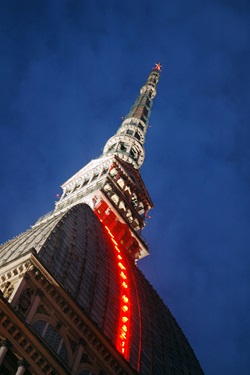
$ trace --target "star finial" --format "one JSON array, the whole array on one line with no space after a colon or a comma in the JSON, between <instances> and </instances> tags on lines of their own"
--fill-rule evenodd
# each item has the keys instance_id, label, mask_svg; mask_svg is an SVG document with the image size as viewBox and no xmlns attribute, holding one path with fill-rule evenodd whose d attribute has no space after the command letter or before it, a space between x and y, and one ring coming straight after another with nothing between
<instances>
[{"instance_id":1,"label":"star finial","mask_svg":"<svg viewBox=\"0 0 250 375\"><path fill-rule=\"evenodd\" d=\"M159 63L155 63L155 68L153 69L160 71L161 71L162 65Z\"/></svg>"}]
</instances>

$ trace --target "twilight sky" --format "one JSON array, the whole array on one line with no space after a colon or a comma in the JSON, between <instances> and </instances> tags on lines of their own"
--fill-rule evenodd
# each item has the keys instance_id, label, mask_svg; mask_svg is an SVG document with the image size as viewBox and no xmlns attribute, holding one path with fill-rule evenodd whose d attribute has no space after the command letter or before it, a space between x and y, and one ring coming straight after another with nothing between
<instances>
[{"instance_id":1,"label":"twilight sky","mask_svg":"<svg viewBox=\"0 0 250 375\"><path fill-rule=\"evenodd\" d=\"M241 0L128 0L86 1L46 0L2 0L0 14L1 52L0 57L0 158L1 162L0 227L0 244L28 228L40 216L52 210L60 185L90 160L99 156L107 139L114 134L139 92L155 62L161 61L163 68L153 109L146 144L146 158L141 173L156 208L150 212L151 218L143 234L150 246L151 255L139 263L142 270L168 306L182 328L207 375L248 375L250 366L250 302L249 295L250 273L250 179L249 175L250 161L249 93L250 81L250 2Z\"/></svg>"}]
</instances>

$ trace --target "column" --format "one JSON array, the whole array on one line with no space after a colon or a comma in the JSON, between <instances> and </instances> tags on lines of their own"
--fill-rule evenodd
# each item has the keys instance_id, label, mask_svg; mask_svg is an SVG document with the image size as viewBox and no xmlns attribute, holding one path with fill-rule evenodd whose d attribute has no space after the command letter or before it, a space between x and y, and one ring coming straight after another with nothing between
<instances>
[{"instance_id":1,"label":"column","mask_svg":"<svg viewBox=\"0 0 250 375\"><path fill-rule=\"evenodd\" d=\"M43 297L44 293L39 289L37 289L35 298L29 312L28 317L27 315L26 321L28 324L31 323L31 322L36 311L40 302L42 297Z\"/></svg>"},{"instance_id":2,"label":"column","mask_svg":"<svg viewBox=\"0 0 250 375\"><path fill-rule=\"evenodd\" d=\"M14 307L16 304L27 283L27 281L29 277L30 276L26 275L18 281L15 285L15 287L14 292L13 292L9 301L12 306Z\"/></svg>"},{"instance_id":3,"label":"column","mask_svg":"<svg viewBox=\"0 0 250 375\"><path fill-rule=\"evenodd\" d=\"M6 354L11 345L11 343L8 339L4 339L0 341L0 365L1 365Z\"/></svg>"},{"instance_id":4,"label":"column","mask_svg":"<svg viewBox=\"0 0 250 375\"><path fill-rule=\"evenodd\" d=\"M28 366L28 362L24 359L21 360L17 362L18 366L18 367L17 371L15 375L23 375Z\"/></svg>"},{"instance_id":5,"label":"column","mask_svg":"<svg viewBox=\"0 0 250 375\"><path fill-rule=\"evenodd\" d=\"M77 349L75 357L74 362L72 369L72 374L76 374L76 372L80 364L81 358L83 353L84 347L85 346L87 345L86 341L82 338L81 337L79 344L78 349Z\"/></svg>"}]
</instances>

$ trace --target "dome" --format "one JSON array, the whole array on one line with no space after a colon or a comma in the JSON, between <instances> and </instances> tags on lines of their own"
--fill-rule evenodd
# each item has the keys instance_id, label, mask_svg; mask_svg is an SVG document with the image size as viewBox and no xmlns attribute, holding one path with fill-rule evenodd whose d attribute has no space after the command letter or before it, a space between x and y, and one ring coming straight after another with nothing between
<instances>
[{"instance_id":1,"label":"dome","mask_svg":"<svg viewBox=\"0 0 250 375\"><path fill-rule=\"evenodd\" d=\"M15 243L27 244L23 247L23 254L32 247L42 264L47 267L52 275L63 287L110 341L117 347L119 331L120 301L121 297L119 275L120 270L117 264L117 255L110 237L104 227L89 206L85 204L79 204L70 209L65 213L51 219L47 222L35 227L1 247L1 254L11 259L10 249L15 249ZM129 306L130 312L129 317L127 343L128 347L125 357L132 367L140 374L146 375L153 374L157 375L170 374L203 374L199 364L191 348L178 324L159 296L130 257L120 250L126 270L127 283L130 302Z\"/></svg>"}]
</instances>

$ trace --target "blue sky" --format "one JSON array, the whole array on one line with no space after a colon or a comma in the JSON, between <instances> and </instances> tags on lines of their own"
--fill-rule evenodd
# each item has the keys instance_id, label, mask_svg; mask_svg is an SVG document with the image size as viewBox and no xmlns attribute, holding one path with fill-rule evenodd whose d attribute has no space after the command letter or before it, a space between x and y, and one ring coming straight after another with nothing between
<instances>
[{"instance_id":1,"label":"blue sky","mask_svg":"<svg viewBox=\"0 0 250 375\"><path fill-rule=\"evenodd\" d=\"M99 156L106 141L117 129L139 92L155 62L161 61L163 67L146 140L146 158L141 172L155 206L143 235L150 246L151 256L139 262L141 269L170 308L186 335L207 375L223 375L248 374L250 365L249 285L250 201L249 177L250 157L249 98L250 76L250 5L247 1L225 0L125 1L54 1L2 0L0 16L1 54L0 133L1 180L0 208L0 243L4 242L28 228L40 216L53 209L56 194L60 192L60 185L90 160Z\"/></svg>"}]
</instances>

